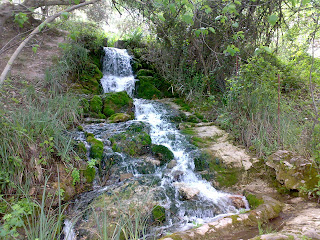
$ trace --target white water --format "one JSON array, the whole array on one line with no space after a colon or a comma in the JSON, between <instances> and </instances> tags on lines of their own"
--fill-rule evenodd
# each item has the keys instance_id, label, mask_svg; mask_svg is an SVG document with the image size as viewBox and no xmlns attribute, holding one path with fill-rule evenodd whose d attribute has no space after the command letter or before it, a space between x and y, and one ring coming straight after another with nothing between
<instances>
[{"instance_id":1,"label":"white water","mask_svg":"<svg viewBox=\"0 0 320 240\"><path fill-rule=\"evenodd\" d=\"M131 59L126 50L122 49L113 48L105 47L105 54L103 62L103 77L101 81L102 86L105 93L111 92L115 92L126 91L128 95L132 97L135 83L135 79L132 72L130 61Z\"/></svg>"}]
</instances>

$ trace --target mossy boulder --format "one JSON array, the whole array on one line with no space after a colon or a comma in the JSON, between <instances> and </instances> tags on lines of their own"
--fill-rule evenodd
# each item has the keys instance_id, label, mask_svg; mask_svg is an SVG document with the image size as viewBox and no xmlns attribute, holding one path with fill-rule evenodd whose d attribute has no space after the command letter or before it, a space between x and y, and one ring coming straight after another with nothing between
<instances>
[{"instance_id":1,"label":"mossy boulder","mask_svg":"<svg viewBox=\"0 0 320 240\"><path fill-rule=\"evenodd\" d=\"M100 96L96 95L90 100L90 110L93 112L98 114L101 113L103 105L103 102Z\"/></svg>"},{"instance_id":2,"label":"mossy boulder","mask_svg":"<svg viewBox=\"0 0 320 240\"><path fill-rule=\"evenodd\" d=\"M96 94L100 94L102 90L100 82L100 78L101 79L103 75L102 73L96 65L92 63L88 63L85 68L82 72L79 77L79 82L81 85L83 89L83 93L89 94L87 93Z\"/></svg>"},{"instance_id":3,"label":"mossy boulder","mask_svg":"<svg viewBox=\"0 0 320 240\"><path fill-rule=\"evenodd\" d=\"M270 167L274 169L277 181L284 186L287 190L296 190L300 191L303 189L309 190L314 189L320 179L318 173L316 165L312 160L303 157L295 153L288 151L284 150L280 150L270 156L266 164ZM303 195L303 192L300 193Z\"/></svg>"},{"instance_id":4,"label":"mossy boulder","mask_svg":"<svg viewBox=\"0 0 320 240\"><path fill-rule=\"evenodd\" d=\"M145 76L139 75L141 76L138 76L139 81L136 82L137 96L137 97L141 98L150 99L160 98L167 97L171 97L173 96L171 92L169 92L171 85L167 83L164 79L157 75L153 76Z\"/></svg>"},{"instance_id":5,"label":"mossy boulder","mask_svg":"<svg viewBox=\"0 0 320 240\"><path fill-rule=\"evenodd\" d=\"M108 121L110 121L112 123L124 122L129 120L133 119L132 115L129 115L125 113L115 113L117 114L113 114L110 118L109 116Z\"/></svg>"},{"instance_id":6,"label":"mossy boulder","mask_svg":"<svg viewBox=\"0 0 320 240\"><path fill-rule=\"evenodd\" d=\"M80 104L83 110L83 113L88 113L90 110L90 105L88 100L84 98L80 101Z\"/></svg>"},{"instance_id":7,"label":"mossy boulder","mask_svg":"<svg viewBox=\"0 0 320 240\"><path fill-rule=\"evenodd\" d=\"M157 145L153 144L151 148L152 153L161 161L161 165L162 165L174 159L174 154L165 146L161 145Z\"/></svg>"},{"instance_id":8,"label":"mossy boulder","mask_svg":"<svg viewBox=\"0 0 320 240\"><path fill-rule=\"evenodd\" d=\"M87 183L92 183L95 177L96 173L96 169L94 167L88 166L87 167L83 173L83 174L86 179Z\"/></svg>"},{"instance_id":9,"label":"mossy boulder","mask_svg":"<svg viewBox=\"0 0 320 240\"><path fill-rule=\"evenodd\" d=\"M77 144L76 142L75 148L74 148L76 152L80 158L85 160L86 158L87 150L84 143L82 142L78 142Z\"/></svg>"},{"instance_id":10,"label":"mossy boulder","mask_svg":"<svg viewBox=\"0 0 320 240\"><path fill-rule=\"evenodd\" d=\"M258 197L252 194L248 193L246 194L245 195L247 200L249 204L251 209L255 209L260 205L264 203L264 200L262 198L258 198Z\"/></svg>"},{"instance_id":11,"label":"mossy boulder","mask_svg":"<svg viewBox=\"0 0 320 240\"><path fill-rule=\"evenodd\" d=\"M90 134L91 135L87 136L87 142L90 143L91 146L90 151L90 157L95 159L99 161L101 161L103 157L103 146L104 148L103 142L95 138Z\"/></svg>"},{"instance_id":12,"label":"mossy boulder","mask_svg":"<svg viewBox=\"0 0 320 240\"><path fill-rule=\"evenodd\" d=\"M148 153L151 145L151 139L149 134L145 132L141 132L133 135L129 132L124 132L126 133L122 133L114 135L110 140L112 144L112 147L113 151L118 152L122 152L126 153L131 156L137 156L142 155Z\"/></svg>"},{"instance_id":13,"label":"mossy boulder","mask_svg":"<svg viewBox=\"0 0 320 240\"><path fill-rule=\"evenodd\" d=\"M151 139L149 134L150 128L148 125L142 122L126 122L122 123L118 123L123 125L124 130L122 132L110 133L109 139L112 145L113 151L118 152L124 152L131 156L138 156L150 153L151 143Z\"/></svg>"},{"instance_id":14,"label":"mossy boulder","mask_svg":"<svg viewBox=\"0 0 320 240\"><path fill-rule=\"evenodd\" d=\"M152 211L152 216L154 221L158 223L162 223L165 222L166 219L165 208L161 206L157 205L155 206L154 207Z\"/></svg>"},{"instance_id":15,"label":"mossy boulder","mask_svg":"<svg viewBox=\"0 0 320 240\"><path fill-rule=\"evenodd\" d=\"M133 106L133 101L125 91L121 92L113 93L108 93L104 95L103 96L104 104L103 108L103 112L106 117L111 117L113 114L118 113L125 113L129 115L133 116L133 110L132 112Z\"/></svg>"},{"instance_id":16,"label":"mossy boulder","mask_svg":"<svg viewBox=\"0 0 320 240\"><path fill-rule=\"evenodd\" d=\"M137 77L140 79L139 77L144 76L154 76L155 74L156 73L152 70L148 69L140 69L137 73Z\"/></svg>"}]
</instances>

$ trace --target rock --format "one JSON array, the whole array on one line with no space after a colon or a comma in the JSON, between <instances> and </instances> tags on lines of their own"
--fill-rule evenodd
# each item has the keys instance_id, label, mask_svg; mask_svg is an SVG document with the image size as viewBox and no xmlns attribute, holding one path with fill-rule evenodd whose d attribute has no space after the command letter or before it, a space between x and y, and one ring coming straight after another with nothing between
<instances>
[{"instance_id":1,"label":"rock","mask_svg":"<svg viewBox=\"0 0 320 240\"><path fill-rule=\"evenodd\" d=\"M276 178L278 182L284 185L287 189L292 190L296 190L300 191L301 188L312 189L315 187L319 179L317 170L314 163L310 160L304 158L292 152L283 150L280 150L270 156L266 164L267 165L275 170Z\"/></svg>"},{"instance_id":2,"label":"rock","mask_svg":"<svg viewBox=\"0 0 320 240\"><path fill-rule=\"evenodd\" d=\"M261 235L260 238L262 240L284 240L289 239L289 237L283 234L275 233L271 234L269 234Z\"/></svg>"},{"instance_id":3,"label":"rock","mask_svg":"<svg viewBox=\"0 0 320 240\"><path fill-rule=\"evenodd\" d=\"M200 125L194 129L198 137L203 138L211 138L215 140L211 145L207 147L207 151L212 155L220 159L222 163L230 167L235 168L242 168L246 171L252 167L252 162L256 161L256 159L249 156L245 150L245 149L238 146L234 146L233 144L228 141L229 134L215 126L206 126Z\"/></svg>"},{"instance_id":4,"label":"rock","mask_svg":"<svg viewBox=\"0 0 320 240\"><path fill-rule=\"evenodd\" d=\"M127 47L127 41L125 40L119 40L115 42L114 45L115 48L124 49Z\"/></svg>"},{"instance_id":5,"label":"rock","mask_svg":"<svg viewBox=\"0 0 320 240\"><path fill-rule=\"evenodd\" d=\"M232 203L237 209L244 208L244 209L246 208L246 204L244 196L236 195L231 195L233 196L229 196L229 198L232 202Z\"/></svg>"},{"instance_id":6,"label":"rock","mask_svg":"<svg viewBox=\"0 0 320 240\"><path fill-rule=\"evenodd\" d=\"M161 162L157 159L156 159L152 156L143 156L145 157L141 157L143 158L145 162L150 163L155 166L160 166Z\"/></svg>"},{"instance_id":7,"label":"rock","mask_svg":"<svg viewBox=\"0 0 320 240\"><path fill-rule=\"evenodd\" d=\"M132 119L132 116L125 113L115 113L117 114L113 114L110 118L109 116L108 121L112 122L110 123L115 123L124 122Z\"/></svg>"},{"instance_id":8,"label":"rock","mask_svg":"<svg viewBox=\"0 0 320 240\"><path fill-rule=\"evenodd\" d=\"M315 239L320 240L320 231L319 229L317 233L315 230L307 230L309 231L305 231L304 234L305 236L311 238L311 239Z\"/></svg>"},{"instance_id":9,"label":"rock","mask_svg":"<svg viewBox=\"0 0 320 240\"><path fill-rule=\"evenodd\" d=\"M111 117L113 114L118 113L124 113L133 116L133 101L128 94L124 91L120 92L113 93L108 93L104 94L102 98L104 103L103 106L103 114L107 117Z\"/></svg>"},{"instance_id":10,"label":"rock","mask_svg":"<svg viewBox=\"0 0 320 240\"><path fill-rule=\"evenodd\" d=\"M305 199L301 197L296 197L298 198L295 198L288 200L288 203L295 204L301 203L301 202L305 201Z\"/></svg>"},{"instance_id":11,"label":"rock","mask_svg":"<svg viewBox=\"0 0 320 240\"><path fill-rule=\"evenodd\" d=\"M265 203L261 205L256 209L242 214L224 217L212 222L205 224L198 228L192 229L186 231L174 233L175 234L165 236L160 240L169 239L179 239L183 240L192 239L202 240L213 239L230 239L223 237L227 234L229 237L232 232L235 228L242 229L252 226L257 226L262 219L266 221L269 219L272 219L278 216L282 208L282 204L278 201L264 195L263 199ZM179 183L183 186L185 184Z\"/></svg>"},{"instance_id":12,"label":"rock","mask_svg":"<svg viewBox=\"0 0 320 240\"><path fill-rule=\"evenodd\" d=\"M160 145L152 144L151 149L152 153L160 160L161 164L162 165L168 162L174 158L174 154L172 153L170 149L169 149L165 146L164 145Z\"/></svg>"},{"instance_id":13,"label":"rock","mask_svg":"<svg viewBox=\"0 0 320 240\"><path fill-rule=\"evenodd\" d=\"M134 176L133 175L132 173L123 173L125 174L120 174L120 180L121 182Z\"/></svg>"},{"instance_id":14,"label":"rock","mask_svg":"<svg viewBox=\"0 0 320 240\"><path fill-rule=\"evenodd\" d=\"M174 181L180 181L182 176L184 175L184 172L179 170L177 170L172 173L172 174Z\"/></svg>"},{"instance_id":15,"label":"rock","mask_svg":"<svg viewBox=\"0 0 320 240\"><path fill-rule=\"evenodd\" d=\"M177 161L176 160L172 160L168 163L167 167L168 169L172 169L173 168L177 165Z\"/></svg>"},{"instance_id":16,"label":"rock","mask_svg":"<svg viewBox=\"0 0 320 240\"><path fill-rule=\"evenodd\" d=\"M187 186L183 183L174 183L174 184L179 190L179 192L183 200L191 200L196 198L200 192L198 189L192 188Z\"/></svg>"}]
</instances>

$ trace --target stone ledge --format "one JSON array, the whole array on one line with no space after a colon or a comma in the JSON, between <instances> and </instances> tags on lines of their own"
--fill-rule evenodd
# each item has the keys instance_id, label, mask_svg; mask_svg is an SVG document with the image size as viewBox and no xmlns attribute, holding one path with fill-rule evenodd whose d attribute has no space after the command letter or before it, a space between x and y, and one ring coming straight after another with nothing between
<instances>
[{"instance_id":1,"label":"stone ledge","mask_svg":"<svg viewBox=\"0 0 320 240\"><path fill-rule=\"evenodd\" d=\"M257 209L255 209L243 214L227 216L220 219L214 222L209 223L205 224L200 227L182 232L178 232L161 238L161 240L184 240L195 239L199 240L214 239L223 239L224 234L228 234L232 231L241 228L258 225L258 222L265 222L271 219L278 217L283 207L283 204L276 200L267 196L263 196L264 204L260 205Z\"/></svg>"}]
</instances>

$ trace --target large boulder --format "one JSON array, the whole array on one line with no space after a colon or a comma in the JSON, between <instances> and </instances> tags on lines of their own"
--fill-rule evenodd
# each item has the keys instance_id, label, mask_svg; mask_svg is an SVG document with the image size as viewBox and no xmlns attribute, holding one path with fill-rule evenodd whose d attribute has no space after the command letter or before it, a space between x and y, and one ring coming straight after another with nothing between
<instances>
[{"instance_id":1,"label":"large boulder","mask_svg":"<svg viewBox=\"0 0 320 240\"><path fill-rule=\"evenodd\" d=\"M278 182L284 186L289 190L296 190L300 191L303 189L312 189L315 187L319 180L317 169L314 162L310 159L307 159L295 153L289 151L283 150L279 150L270 156L266 164L275 170L276 178Z\"/></svg>"}]
</instances>

